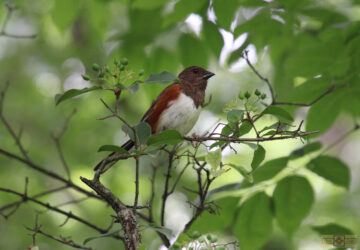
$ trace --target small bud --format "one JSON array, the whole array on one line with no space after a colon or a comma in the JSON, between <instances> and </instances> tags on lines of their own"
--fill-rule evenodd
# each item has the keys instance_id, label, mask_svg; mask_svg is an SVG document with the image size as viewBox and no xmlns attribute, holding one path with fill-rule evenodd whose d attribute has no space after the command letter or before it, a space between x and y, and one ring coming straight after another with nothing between
<instances>
[{"instance_id":1,"label":"small bud","mask_svg":"<svg viewBox=\"0 0 360 250\"><path fill-rule=\"evenodd\" d=\"M247 90L244 95L246 99L248 99L252 96L251 95Z\"/></svg>"},{"instance_id":2,"label":"small bud","mask_svg":"<svg viewBox=\"0 0 360 250\"><path fill-rule=\"evenodd\" d=\"M121 64L118 65L120 71L124 71L125 70L125 66Z\"/></svg>"},{"instance_id":3,"label":"small bud","mask_svg":"<svg viewBox=\"0 0 360 250\"><path fill-rule=\"evenodd\" d=\"M179 249L180 247L179 243L176 242L172 245L173 249Z\"/></svg>"},{"instance_id":4,"label":"small bud","mask_svg":"<svg viewBox=\"0 0 360 250\"><path fill-rule=\"evenodd\" d=\"M119 64L116 58L114 58L114 65L118 65Z\"/></svg>"},{"instance_id":5,"label":"small bud","mask_svg":"<svg viewBox=\"0 0 360 250\"><path fill-rule=\"evenodd\" d=\"M110 73L110 69L107 65L105 68L105 72L108 73Z\"/></svg>"},{"instance_id":6,"label":"small bud","mask_svg":"<svg viewBox=\"0 0 360 250\"><path fill-rule=\"evenodd\" d=\"M89 81L90 79L91 78L87 75L82 75L82 77L85 81Z\"/></svg>"},{"instance_id":7,"label":"small bud","mask_svg":"<svg viewBox=\"0 0 360 250\"><path fill-rule=\"evenodd\" d=\"M138 72L138 76L142 76L144 73L144 69L142 69Z\"/></svg>"},{"instance_id":8,"label":"small bud","mask_svg":"<svg viewBox=\"0 0 360 250\"><path fill-rule=\"evenodd\" d=\"M213 236L209 234L205 237L210 241L211 241L212 237Z\"/></svg>"},{"instance_id":9,"label":"small bud","mask_svg":"<svg viewBox=\"0 0 360 250\"><path fill-rule=\"evenodd\" d=\"M261 96L261 99L264 100L267 96L264 92Z\"/></svg>"},{"instance_id":10,"label":"small bud","mask_svg":"<svg viewBox=\"0 0 360 250\"><path fill-rule=\"evenodd\" d=\"M128 59L126 58L122 58L120 61L121 64L125 66L128 64Z\"/></svg>"},{"instance_id":11,"label":"small bud","mask_svg":"<svg viewBox=\"0 0 360 250\"><path fill-rule=\"evenodd\" d=\"M261 93L257 88L254 93L255 93L256 96L260 96L261 94Z\"/></svg>"},{"instance_id":12,"label":"small bud","mask_svg":"<svg viewBox=\"0 0 360 250\"><path fill-rule=\"evenodd\" d=\"M242 100L245 98L243 93L241 91L238 95L238 97L241 101Z\"/></svg>"},{"instance_id":13,"label":"small bud","mask_svg":"<svg viewBox=\"0 0 360 250\"><path fill-rule=\"evenodd\" d=\"M98 76L99 78L103 78L105 76L105 72L101 71L102 72L99 72Z\"/></svg>"},{"instance_id":14,"label":"small bud","mask_svg":"<svg viewBox=\"0 0 360 250\"><path fill-rule=\"evenodd\" d=\"M210 240L211 244L212 243L218 242L216 241L218 240L217 237L214 235L213 234Z\"/></svg>"},{"instance_id":15,"label":"small bud","mask_svg":"<svg viewBox=\"0 0 360 250\"><path fill-rule=\"evenodd\" d=\"M100 67L99 64L94 63L92 66L92 69L95 71L99 71Z\"/></svg>"},{"instance_id":16,"label":"small bud","mask_svg":"<svg viewBox=\"0 0 360 250\"><path fill-rule=\"evenodd\" d=\"M193 231L190 237L193 239L196 239L200 237L201 235L202 234L198 231L194 231L194 233Z\"/></svg>"}]
</instances>

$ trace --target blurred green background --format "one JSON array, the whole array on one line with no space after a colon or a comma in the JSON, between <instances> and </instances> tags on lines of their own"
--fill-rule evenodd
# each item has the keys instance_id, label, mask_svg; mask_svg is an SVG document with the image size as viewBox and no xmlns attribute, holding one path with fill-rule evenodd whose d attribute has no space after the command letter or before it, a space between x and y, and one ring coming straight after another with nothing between
<instances>
[{"instance_id":1,"label":"blurred green background","mask_svg":"<svg viewBox=\"0 0 360 250\"><path fill-rule=\"evenodd\" d=\"M199 65L217 74L209 82L207 94L213 96L211 104L204 109L194 131L200 134L210 128L220 119L227 119L223 109L241 91L253 91L257 88L269 95L266 85L251 71L240 55L244 49L249 50L250 60L262 74L272 81L278 101L311 102L333 84L347 85L328 95L310 108L282 107L295 116L296 124L305 119L307 131L321 130L319 135L310 140L320 141L325 148L344 136L354 125L360 113L360 0L211 0L181 1L153 0L16 0L0 2L0 24L4 24L7 11L6 3L17 6L6 27L7 33L23 35L37 34L36 38L13 38L0 35L0 85L2 90L8 80L10 84L2 111L16 132L22 129L22 142L34 162L60 174L65 175L51 134L60 132L67 117L75 107L77 111L60 141L70 168L72 180L84 188L88 188L79 180L79 176L92 177L92 167L107 153L97 153L98 148L105 144L121 145L127 139L118 120L95 120L108 113L98 98L114 103L113 94L105 91L96 91L67 101L56 107L54 103L54 96L69 89L89 87L90 83L83 80L81 74L93 74L91 68L92 63L107 64L118 58L127 57L134 72L144 68L146 76L166 70L177 74L186 66ZM338 157L350 167L351 182L348 190L332 183L303 168L311 155L289 163L287 168L307 177L315 192L315 200L310 213L296 232L290 237L280 230L276 222L264 249L323 249L319 235L310 226L336 223L352 230L354 234L360 235L360 205L359 166L360 134L356 131L325 153ZM33 226L36 211L45 209L27 202L21 206L8 220L0 216L0 249L26 249L33 241L23 225ZM26 167L18 162L0 155L0 186L23 192L25 176L29 176L29 194L35 194L61 184ZM221 218L205 217L194 227L202 233L213 232L225 243L236 239L236 226L233 218L237 214L241 196L230 194ZM135 94L125 92L120 99L120 112L132 125L138 121L164 86L157 84L143 84ZM181 186L196 186L195 175L188 170L169 202L166 226L177 232L184 226L178 221L187 221L192 213L186 200L195 198L193 194L185 192ZM103 179L104 183L126 203L132 202L134 191L134 161L128 160L117 164ZM52 211L41 215L39 220L45 230L54 235L72 236L73 241L79 242L98 233L72 220L59 227L66 218ZM102 203L92 199L62 207L103 227L110 223L112 211ZM299 139L263 143L266 153L266 161L285 156L303 144ZM144 205L150 196L151 165L155 159L145 158L141 162L140 200ZM253 150L245 145L237 145L238 155L230 150L224 152L225 159L247 167L251 162ZM54 205L82 197L79 193L70 190L40 198ZM0 148L19 154L18 148L2 123L0 129ZM99 249L118 249L123 247L121 243L110 238L102 238L88 242L89 246ZM150 249L157 249L162 245L153 230L142 227L143 243ZM242 181L241 175L232 169L218 178L211 188ZM65 246L39 235L36 242L40 249L70 249ZM14 195L0 192L0 207L18 199ZM160 200L164 168L157 174L156 200ZM259 121L262 126L272 123L271 117ZM273 193L274 185L265 189L268 194Z\"/></svg>"}]
</instances>

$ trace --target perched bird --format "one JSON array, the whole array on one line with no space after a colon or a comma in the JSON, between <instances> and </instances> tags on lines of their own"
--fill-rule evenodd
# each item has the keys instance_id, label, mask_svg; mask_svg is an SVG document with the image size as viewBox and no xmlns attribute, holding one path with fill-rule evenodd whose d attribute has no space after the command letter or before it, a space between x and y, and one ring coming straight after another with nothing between
<instances>
[{"instance_id":1,"label":"perched bird","mask_svg":"<svg viewBox=\"0 0 360 250\"><path fill-rule=\"evenodd\" d=\"M208 79L215 75L214 73L210 72L199 66L192 66L183 70L178 76L179 81L173 83L163 90L142 118L141 121L146 122L151 126L152 134L157 134L164 130L169 129L178 130L183 135L187 134L194 126L200 114L200 107L204 106L205 92ZM102 167L104 172L109 166L114 164L116 160L112 161L108 158L116 153L112 153L95 167L96 171L101 165L107 165ZM130 140L121 146L126 150L131 150L134 145L134 141Z\"/></svg>"}]
</instances>

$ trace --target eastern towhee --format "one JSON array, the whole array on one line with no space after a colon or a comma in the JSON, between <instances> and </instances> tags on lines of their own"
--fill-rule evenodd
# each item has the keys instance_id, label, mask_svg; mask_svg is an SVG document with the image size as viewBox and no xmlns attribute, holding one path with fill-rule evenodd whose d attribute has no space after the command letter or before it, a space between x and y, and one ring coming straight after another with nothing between
<instances>
[{"instance_id":1,"label":"eastern towhee","mask_svg":"<svg viewBox=\"0 0 360 250\"><path fill-rule=\"evenodd\" d=\"M151 127L153 135L167 129L178 130L183 135L187 134L194 126L200 114L200 107L204 105L205 93L208 79L215 75L214 73L210 72L199 66L191 66L182 71L178 76L179 81L177 81L165 88L151 106L140 121L147 122ZM116 153L112 153L95 167L96 171L101 165L107 165L102 167L103 171L105 171L118 160L109 161L109 157ZM133 148L134 144L133 140L129 140L121 146L128 151ZM108 161L104 162L106 158Z\"/></svg>"}]
</instances>

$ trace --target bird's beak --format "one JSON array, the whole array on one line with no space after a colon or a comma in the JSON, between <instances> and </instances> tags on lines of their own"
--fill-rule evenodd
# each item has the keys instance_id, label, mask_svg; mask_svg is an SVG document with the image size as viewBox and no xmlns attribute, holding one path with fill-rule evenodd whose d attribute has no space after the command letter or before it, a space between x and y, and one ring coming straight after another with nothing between
<instances>
[{"instance_id":1,"label":"bird's beak","mask_svg":"<svg viewBox=\"0 0 360 250\"><path fill-rule=\"evenodd\" d=\"M207 71L207 72L203 74L203 79L207 79L206 80L210 78L215 75L214 73Z\"/></svg>"}]
</instances>

